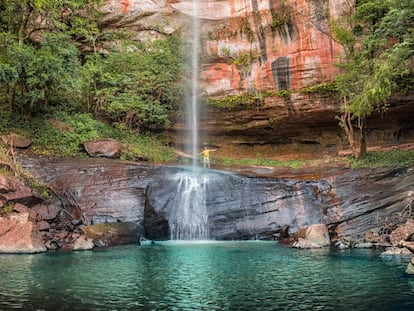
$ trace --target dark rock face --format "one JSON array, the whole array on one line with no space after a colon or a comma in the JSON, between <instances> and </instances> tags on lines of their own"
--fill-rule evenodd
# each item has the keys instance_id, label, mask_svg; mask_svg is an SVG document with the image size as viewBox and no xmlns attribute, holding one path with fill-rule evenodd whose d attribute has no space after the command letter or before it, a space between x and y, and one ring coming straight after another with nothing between
<instances>
[{"instance_id":1,"label":"dark rock face","mask_svg":"<svg viewBox=\"0 0 414 311\"><path fill-rule=\"evenodd\" d=\"M404 223L411 210L414 197L414 168L407 169L400 168L398 169L390 169L347 171L340 175L334 176L331 180L332 189L331 192L332 198L327 207L325 221L325 223L330 224L333 231L340 237L356 239L363 239L364 231L369 229L378 232L392 224L397 224ZM389 232L379 232L385 234Z\"/></svg>"},{"instance_id":2,"label":"dark rock face","mask_svg":"<svg viewBox=\"0 0 414 311\"><path fill-rule=\"evenodd\" d=\"M273 234L281 231L291 233L306 225L322 222L322 211L312 198L313 188L311 183L293 180L280 180L258 179L238 175L207 171L202 173L208 174L207 195L206 203L209 216L209 230L212 237L218 239L232 239L271 238Z\"/></svg>"},{"instance_id":3,"label":"dark rock face","mask_svg":"<svg viewBox=\"0 0 414 311\"><path fill-rule=\"evenodd\" d=\"M405 221L403 211L414 199L414 169L379 170L354 170L337 168L328 170L317 178L301 174L297 177L271 178L258 178L214 170L201 170L199 174L206 177L205 192L205 199L208 216L209 237L215 239L269 239L275 236L286 237L302 228L315 224L327 224L333 241L339 239L364 240L364 234L367 230L381 234L385 233L380 231L392 222L401 223ZM35 175L57 190L68 189L75 195L77 203L88 219L103 217L111 217L123 222L131 222L137 224L149 239L166 239L170 238L169 225L172 205L178 195L176 174L181 174L187 169L182 167L153 166L99 159L89 160L57 160L47 163L42 160L22 158L23 165ZM401 219L394 216L402 214Z\"/></svg>"}]
</instances>

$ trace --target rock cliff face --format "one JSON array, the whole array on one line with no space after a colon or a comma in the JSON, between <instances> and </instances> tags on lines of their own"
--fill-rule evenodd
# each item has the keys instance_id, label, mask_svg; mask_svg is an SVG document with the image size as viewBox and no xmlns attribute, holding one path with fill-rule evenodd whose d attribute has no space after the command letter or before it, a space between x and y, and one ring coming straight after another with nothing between
<instances>
[{"instance_id":1,"label":"rock cliff face","mask_svg":"<svg viewBox=\"0 0 414 311\"><path fill-rule=\"evenodd\" d=\"M377 236L386 236L394 229L393 225L404 222L412 211L414 199L414 169L380 170L353 170L333 168L324 172L302 172L294 178L277 171L266 172L271 178L261 178L212 170L201 170L198 174L206 179L205 193L209 235L212 239L269 239L275 236L286 237L302 228L314 224L327 224L333 239L342 239L363 241L367 230ZM96 223L109 219L112 221L133 222L143 229L147 238L154 239L169 239L169 222L172 211L172 204L181 193L177 193L177 181L176 174L181 174L187 169L182 167L150 166L99 159L80 161L57 160L51 161L22 158L22 165L57 191L70 191L88 221ZM255 169L255 175L266 173Z\"/></svg>"},{"instance_id":2,"label":"rock cliff face","mask_svg":"<svg viewBox=\"0 0 414 311\"><path fill-rule=\"evenodd\" d=\"M346 147L346 141L335 117L339 114L339 102L328 94L317 95L302 93L300 89L331 80L337 72L336 63L341 54L341 47L331 38L328 19L337 17L346 9L348 1L342 0L199 0L201 54L200 88L204 98L245 93L256 94L258 103L228 110L202 104L199 123L201 142L219 147L222 155L242 155L276 157L294 154L297 158L316 153L335 154ZM102 9L105 15L103 28L124 28L135 32L137 40L163 37L178 31L189 37L191 19L194 14L193 0L108 0ZM368 144L394 144L413 140L414 129L407 116L413 113L413 95L391 100L385 123L382 115L373 115L368 125ZM174 123L165 133L165 139L172 144L189 144L185 140L185 116L177 115ZM290 95L286 97L271 96L260 98L265 91L289 90Z\"/></svg>"},{"instance_id":3,"label":"rock cliff face","mask_svg":"<svg viewBox=\"0 0 414 311\"><path fill-rule=\"evenodd\" d=\"M319 82L332 80L337 70L334 65L340 53L340 47L334 42L329 34L327 18L337 15L343 5L343 0L330 1L326 0L311 1L248 0L200 0L199 17L201 21L202 70L201 77L203 91L209 95L221 95L250 90L287 89L296 89L312 85ZM187 27L194 12L193 1L139 0L111 0L102 8L106 14L105 23L109 27L127 28L137 33L138 38L167 35L179 30L185 33L192 27ZM233 62L244 55L253 55L248 63Z\"/></svg>"}]
</instances>

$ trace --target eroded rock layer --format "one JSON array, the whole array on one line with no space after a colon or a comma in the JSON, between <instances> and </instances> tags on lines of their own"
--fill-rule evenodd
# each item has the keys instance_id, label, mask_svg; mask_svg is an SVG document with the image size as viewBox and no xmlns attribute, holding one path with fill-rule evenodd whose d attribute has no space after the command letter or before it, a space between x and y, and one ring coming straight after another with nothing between
<instances>
[{"instance_id":1,"label":"eroded rock layer","mask_svg":"<svg viewBox=\"0 0 414 311\"><path fill-rule=\"evenodd\" d=\"M368 231L373 233L377 236L390 234L395 224L403 223L412 211L414 198L414 170L404 168L398 169L356 170L332 168L321 171L309 170L295 171L292 175L281 171L256 168L251 170L255 176L261 175L267 178L212 170L200 170L198 175L203 176L206 182L204 189L208 223L209 236L213 239L266 239L287 237L296 232L301 228L316 224L326 224L334 241L342 239L348 240L363 241ZM186 167L151 166L100 159L82 160L59 160L51 161L23 158L22 165L57 191L70 191L87 220L100 222L105 218L110 220L135 223L149 239L166 239L170 237L169 222L173 204L181 193L177 193L177 174L186 173Z\"/></svg>"}]
</instances>

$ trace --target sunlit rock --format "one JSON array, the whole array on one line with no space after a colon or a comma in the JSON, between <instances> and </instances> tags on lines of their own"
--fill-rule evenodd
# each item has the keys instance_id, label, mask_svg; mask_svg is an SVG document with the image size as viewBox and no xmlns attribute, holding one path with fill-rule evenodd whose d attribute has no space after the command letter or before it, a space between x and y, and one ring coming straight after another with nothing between
<instances>
[{"instance_id":1,"label":"sunlit rock","mask_svg":"<svg viewBox=\"0 0 414 311\"><path fill-rule=\"evenodd\" d=\"M401 247L402 246L408 249L414 254L414 241L404 241L401 243Z\"/></svg>"},{"instance_id":2,"label":"sunlit rock","mask_svg":"<svg viewBox=\"0 0 414 311\"><path fill-rule=\"evenodd\" d=\"M46 248L44 244L40 233L33 222L29 220L29 213L13 213L4 217L0 217L0 253L34 253L45 252Z\"/></svg>"},{"instance_id":3,"label":"sunlit rock","mask_svg":"<svg viewBox=\"0 0 414 311\"><path fill-rule=\"evenodd\" d=\"M74 251L87 250L91 250L93 249L95 245L92 239L82 235L75 241L73 248Z\"/></svg>"},{"instance_id":4,"label":"sunlit rock","mask_svg":"<svg viewBox=\"0 0 414 311\"><path fill-rule=\"evenodd\" d=\"M414 276L414 259L413 257L407 266L406 270L405 271L406 274L409 275Z\"/></svg>"},{"instance_id":5,"label":"sunlit rock","mask_svg":"<svg viewBox=\"0 0 414 311\"><path fill-rule=\"evenodd\" d=\"M414 254L411 251L406 248L390 247L392 248L389 248L385 251L380 254L380 257L384 259L388 259L404 257L410 257Z\"/></svg>"},{"instance_id":6,"label":"sunlit rock","mask_svg":"<svg viewBox=\"0 0 414 311\"><path fill-rule=\"evenodd\" d=\"M404 223L406 224L401 224L398 228L391 232L389 236L390 242L395 246L401 245L408 238L414 234L414 220L412 219L406 219L408 220Z\"/></svg>"},{"instance_id":7,"label":"sunlit rock","mask_svg":"<svg viewBox=\"0 0 414 311\"><path fill-rule=\"evenodd\" d=\"M316 224L310 226L304 230L304 237L299 237L297 241L293 243L292 247L297 248L319 248L323 247L330 246L331 243L327 226L324 224Z\"/></svg>"},{"instance_id":8,"label":"sunlit rock","mask_svg":"<svg viewBox=\"0 0 414 311\"><path fill-rule=\"evenodd\" d=\"M308 249L314 249L321 248L322 246L315 242L301 238L298 239L298 240L294 242L292 246L293 248Z\"/></svg>"}]
</instances>

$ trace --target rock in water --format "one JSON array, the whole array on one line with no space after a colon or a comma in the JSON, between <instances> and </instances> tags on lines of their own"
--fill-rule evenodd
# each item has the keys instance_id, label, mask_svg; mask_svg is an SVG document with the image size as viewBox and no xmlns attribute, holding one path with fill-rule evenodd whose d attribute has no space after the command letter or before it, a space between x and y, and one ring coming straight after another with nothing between
<instances>
[{"instance_id":1,"label":"rock in water","mask_svg":"<svg viewBox=\"0 0 414 311\"><path fill-rule=\"evenodd\" d=\"M86 237L93 240L94 244L97 246L111 246L129 244L138 243L140 236L140 227L136 224L128 222L120 222L116 223L103 223L82 227Z\"/></svg>"},{"instance_id":2,"label":"rock in water","mask_svg":"<svg viewBox=\"0 0 414 311\"><path fill-rule=\"evenodd\" d=\"M94 247L95 246L93 240L83 235L82 234L75 242L73 248L74 251L85 250L92 250Z\"/></svg>"},{"instance_id":3,"label":"rock in water","mask_svg":"<svg viewBox=\"0 0 414 311\"><path fill-rule=\"evenodd\" d=\"M306 248L304 249L313 248L320 248L330 246L331 243L328 230L326 224L316 224L308 227L305 231L305 238L298 238L297 242L293 243L292 247L297 248Z\"/></svg>"},{"instance_id":4,"label":"rock in water","mask_svg":"<svg viewBox=\"0 0 414 311\"><path fill-rule=\"evenodd\" d=\"M412 258L406 269L405 273L409 275L414 276L414 258Z\"/></svg>"}]
</instances>

